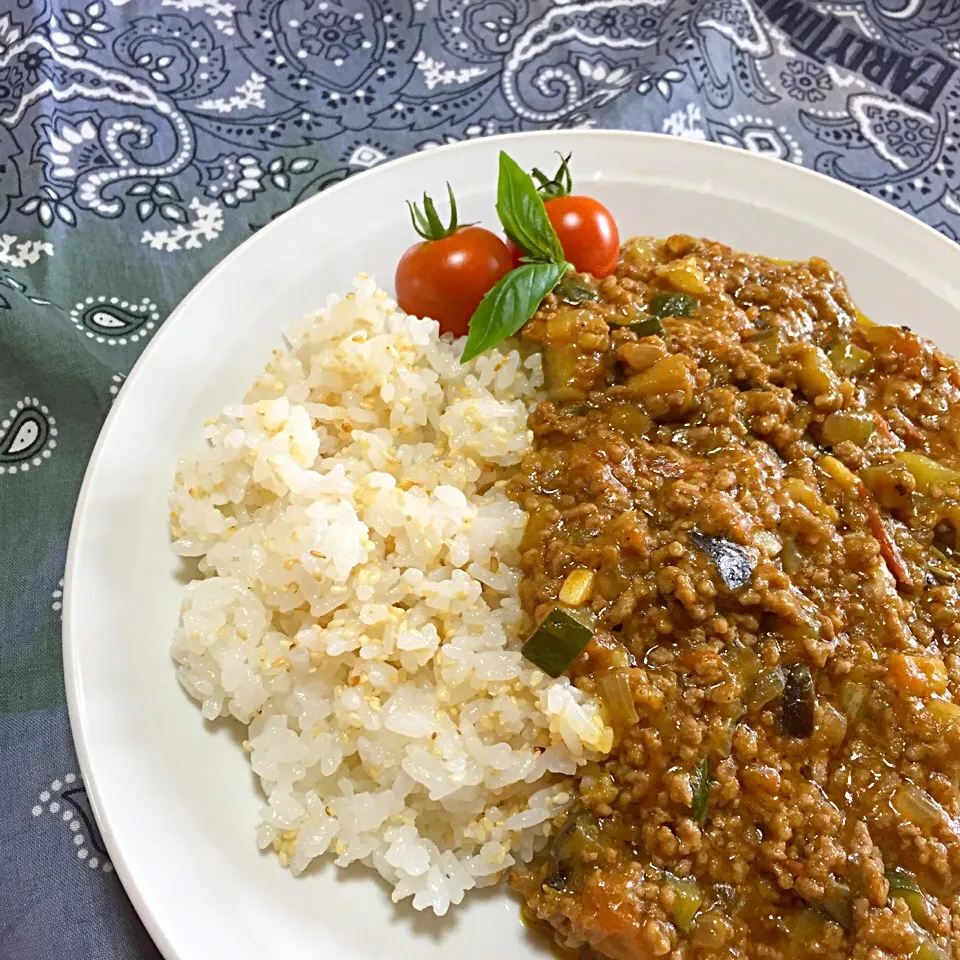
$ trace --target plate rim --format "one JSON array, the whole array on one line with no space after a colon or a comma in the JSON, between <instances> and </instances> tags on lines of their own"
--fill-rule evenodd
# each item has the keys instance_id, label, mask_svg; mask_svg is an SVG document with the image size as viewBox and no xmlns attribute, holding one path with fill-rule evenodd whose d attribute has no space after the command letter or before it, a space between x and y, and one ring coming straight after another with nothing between
<instances>
[{"instance_id":1,"label":"plate rim","mask_svg":"<svg viewBox=\"0 0 960 960\"><path fill-rule=\"evenodd\" d=\"M806 180L856 199L866 209L882 210L887 218L894 217L916 234L935 241L941 251L955 256L960 267L960 245L917 217L851 185L809 168L735 147L704 140L685 139L658 132L612 129L540 130L501 134L442 145L426 151L415 151L348 176L288 210L237 245L200 278L175 307L135 363L125 381L125 387L141 376L158 346L189 311L191 303L255 242L280 230L295 216L307 216L312 206L319 206L333 193L373 177L388 167L414 166L423 155L468 153L482 145L507 145L521 141L562 139L575 141L607 137L622 140L638 153L638 178L642 178L642 148L644 143L670 141L678 152L738 155L744 168L771 169L782 165L788 178ZM124 891L164 960L185 960L160 925L141 884L142 868L135 868L128 862L123 846L114 831L111 813L102 797L95 771L97 748L89 742L87 693L82 680L81 650L82 645L74 584L86 511L92 497L100 460L126 396L121 390L105 418L85 468L70 527L64 574L61 652L70 732L83 782L107 852Z\"/></svg>"}]
</instances>

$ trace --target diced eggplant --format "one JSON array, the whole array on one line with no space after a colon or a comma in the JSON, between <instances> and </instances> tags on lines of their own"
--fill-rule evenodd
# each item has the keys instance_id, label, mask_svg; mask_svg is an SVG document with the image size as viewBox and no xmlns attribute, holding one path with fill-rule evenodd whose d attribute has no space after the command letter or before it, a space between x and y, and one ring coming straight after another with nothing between
<instances>
[{"instance_id":1,"label":"diced eggplant","mask_svg":"<svg viewBox=\"0 0 960 960\"><path fill-rule=\"evenodd\" d=\"M753 561L744 547L722 536L706 535L691 529L689 536L693 543L711 559L728 589L737 590L750 583L754 570Z\"/></svg>"},{"instance_id":2,"label":"diced eggplant","mask_svg":"<svg viewBox=\"0 0 960 960\"><path fill-rule=\"evenodd\" d=\"M805 665L801 664L790 667L781 700L780 717L780 725L783 732L789 737L806 738L813 734L815 717L816 697L814 682L810 669Z\"/></svg>"}]
</instances>

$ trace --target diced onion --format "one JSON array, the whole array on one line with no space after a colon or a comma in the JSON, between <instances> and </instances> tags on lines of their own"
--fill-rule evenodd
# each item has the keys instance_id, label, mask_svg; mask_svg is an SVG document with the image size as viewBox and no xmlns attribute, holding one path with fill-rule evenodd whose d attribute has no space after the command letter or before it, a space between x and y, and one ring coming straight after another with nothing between
<instances>
[{"instance_id":1,"label":"diced onion","mask_svg":"<svg viewBox=\"0 0 960 960\"><path fill-rule=\"evenodd\" d=\"M927 793L913 784L905 784L898 789L893 799L893 804L899 813L908 820L920 826L930 827L942 822L947 819L946 811Z\"/></svg>"},{"instance_id":2,"label":"diced onion","mask_svg":"<svg viewBox=\"0 0 960 960\"><path fill-rule=\"evenodd\" d=\"M599 675L597 679L598 689L614 723L623 726L637 723L639 719L634 703L627 676L623 670L614 670Z\"/></svg>"}]
</instances>

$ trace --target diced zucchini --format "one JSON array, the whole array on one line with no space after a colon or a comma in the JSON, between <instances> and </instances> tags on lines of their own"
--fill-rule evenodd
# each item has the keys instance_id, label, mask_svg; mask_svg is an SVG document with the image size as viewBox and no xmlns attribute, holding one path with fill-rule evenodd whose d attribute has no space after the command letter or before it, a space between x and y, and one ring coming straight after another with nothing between
<instances>
[{"instance_id":1,"label":"diced zucchini","mask_svg":"<svg viewBox=\"0 0 960 960\"><path fill-rule=\"evenodd\" d=\"M612 326L630 330L640 337L659 335L665 333L660 317L649 312L642 310L631 305L623 309L621 313L608 318L608 324Z\"/></svg>"},{"instance_id":2,"label":"diced zucchini","mask_svg":"<svg viewBox=\"0 0 960 960\"><path fill-rule=\"evenodd\" d=\"M895 867L887 870L885 874L889 887L889 897L902 899L906 902L915 921L922 924L929 921L930 913L929 905L914 876L911 872L898 867Z\"/></svg>"},{"instance_id":3,"label":"diced zucchini","mask_svg":"<svg viewBox=\"0 0 960 960\"><path fill-rule=\"evenodd\" d=\"M948 960L948 954L933 940L929 937L925 937L911 956L910 960Z\"/></svg>"},{"instance_id":4,"label":"diced zucchini","mask_svg":"<svg viewBox=\"0 0 960 960\"><path fill-rule=\"evenodd\" d=\"M699 302L698 297L682 293L669 294L665 293L654 294L648 305L648 312L657 318L674 317L689 317L695 315Z\"/></svg>"},{"instance_id":5,"label":"diced zucchini","mask_svg":"<svg viewBox=\"0 0 960 960\"><path fill-rule=\"evenodd\" d=\"M835 371L843 377L848 378L862 372L868 368L872 360L872 354L848 340L836 340L829 348L829 359Z\"/></svg>"},{"instance_id":6,"label":"diced zucchini","mask_svg":"<svg viewBox=\"0 0 960 960\"><path fill-rule=\"evenodd\" d=\"M850 927L852 920L852 911L853 897L850 887L846 884L832 879L826 886L823 901L823 908L832 919L845 929Z\"/></svg>"},{"instance_id":7,"label":"diced zucchini","mask_svg":"<svg viewBox=\"0 0 960 960\"><path fill-rule=\"evenodd\" d=\"M587 281L573 274L568 273L559 282L553 291L556 296L571 305L577 305L586 301L599 301L599 294Z\"/></svg>"},{"instance_id":8,"label":"diced zucchini","mask_svg":"<svg viewBox=\"0 0 960 960\"><path fill-rule=\"evenodd\" d=\"M822 433L824 442L832 446L848 441L860 447L865 446L875 430L875 422L871 414L866 411L842 411L833 413L827 416L823 424Z\"/></svg>"},{"instance_id":9,"label":"diced zucchini","mask_svg":"<svg viewBox=\"0 0 960 960\"><path fill-rule=\"evenodd\" d=\"M560 607L554 607L536 628L521 648L522 655L545 673L554 678L558 677L569 667L590 641L594 633L593 627L580 619L571 612Z\"/></svg>"},{"instance_id":10,"label":"diced zucchini","mask_svg":"<svg viewBox=\"0 0 960 960\"><path fill-rule=\"evenodd\" d=\"M703 901L703 895L697 882L693 877L681 878L670 876L669 881L673 894L673 900L670 912L671 920L680 932L685 935L689 933L690 929Z\"/></svg>"},{"instance_id":11,"label":"diced zucchini","mask_svg":"<svg viewBox=\"0 0 960 960\"><path fill-rule=\"evenodd\" d=\"M659 335L664 333L664 328L661 320L659 317L647 315L628 324L626 328L640 337Z\"/></svg>"}]
</instances>

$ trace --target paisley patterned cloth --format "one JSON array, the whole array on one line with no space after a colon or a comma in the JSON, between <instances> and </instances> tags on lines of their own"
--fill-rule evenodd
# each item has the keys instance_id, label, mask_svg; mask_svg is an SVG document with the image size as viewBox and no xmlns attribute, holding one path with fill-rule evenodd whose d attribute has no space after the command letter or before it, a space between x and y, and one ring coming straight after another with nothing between
<instances>
[{"instance_id":1,"label":"paisley patterned cloth","mask_svg":"<svg viewBox=\"0 0 960 960\"><path fill-rule=\"evenodd\" d=\"M955 239L960 231L960 0L255 0L0 0L0 927L1 960L152 958L159 956L124 896L102 843L77 769L65 712L60 655L61 578L73 505L100 425L133 363L173 307L212 266L260 226L324 187L402 154L499 132L558 127L627 127L720 142L823 171L896 205Z\"/></svg>"}]
</instances>

